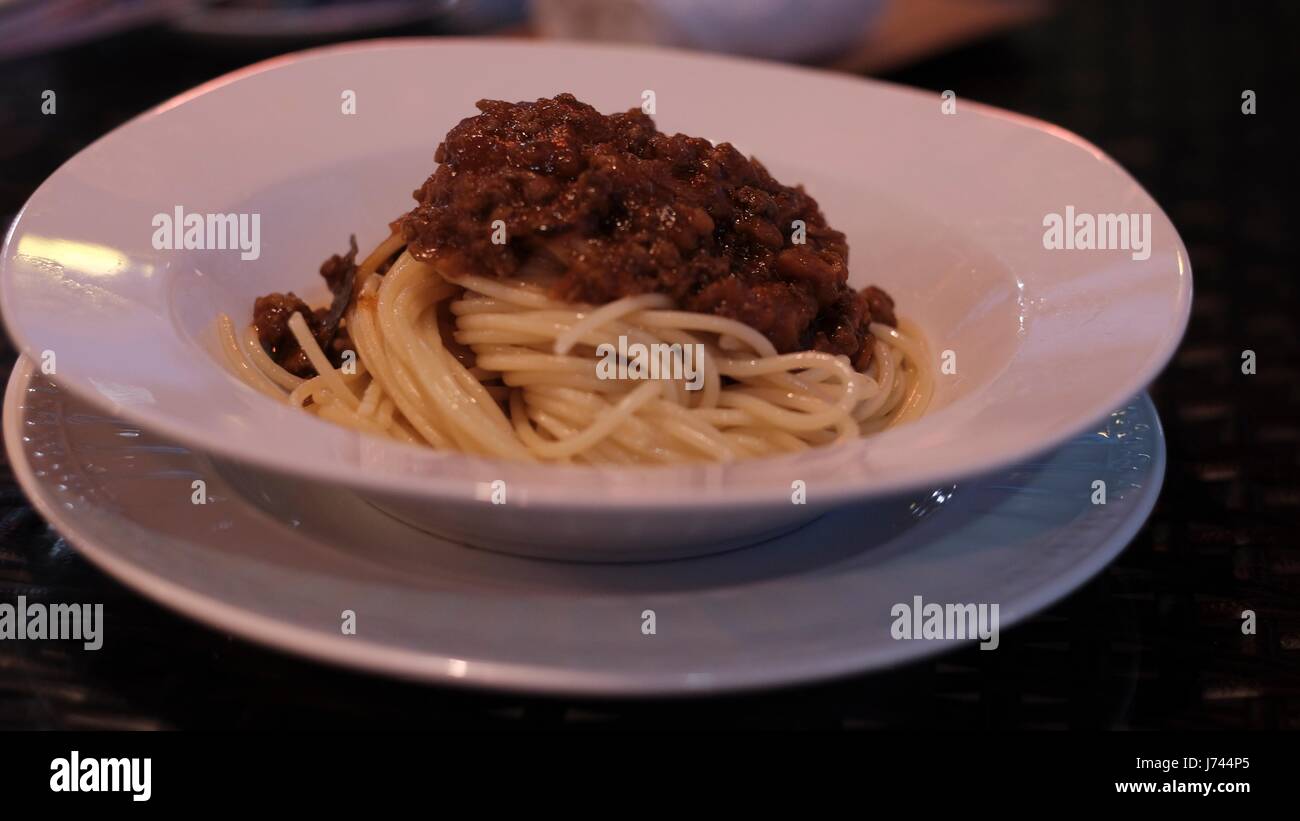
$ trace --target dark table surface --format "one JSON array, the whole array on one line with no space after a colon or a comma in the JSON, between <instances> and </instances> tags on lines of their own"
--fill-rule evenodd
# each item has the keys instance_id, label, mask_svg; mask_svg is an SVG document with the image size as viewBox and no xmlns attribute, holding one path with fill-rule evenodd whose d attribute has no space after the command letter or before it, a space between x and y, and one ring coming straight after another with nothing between
<instances>
[{"instance_id":1,"label":"dark table surface","mask_svg":"<svg viewBox=\"0 0 1300 821\"><path fill-rule=\"evenodd\" d=\"M1024 28L897 72L885 78L989 103L1056 122L1094 142L1120 161L1167 210L1189 249L1197 290L1189 332L1174 361L1151 389L1168 434L1169 464L1163 493L1146 528L1109 568L1066 600L1003 635L999 653L966 649L890 672L772 693L684 702L561 700L457 692L350 673L283 656L197 625L137 596L81 559L28 505L5 464L0 467L0 600L103 601L110 644L92 654L62 642L0 642L0 728L270 728L306 727L1003 728L1300 728L1300 408L1297 276L1297 209L1289 199L1296 166L1290 124L1300 4L1078 2ZM68 157L124 120L200 82L285 48L213 46L154 29L0 65L0 216L6 224L38 184ZM58 90L58 116L40 115L42 90ZM1249 608L1259 615L1256 635L1242 635L1240 613ZM1242 114L1241 95L1248 88L1257 93L1258 114ZM1241 355L1256 351L1257 374L1242 374ZM12 347L0 342L0 366L13 363Z\"/></svg>"}]
</instances>

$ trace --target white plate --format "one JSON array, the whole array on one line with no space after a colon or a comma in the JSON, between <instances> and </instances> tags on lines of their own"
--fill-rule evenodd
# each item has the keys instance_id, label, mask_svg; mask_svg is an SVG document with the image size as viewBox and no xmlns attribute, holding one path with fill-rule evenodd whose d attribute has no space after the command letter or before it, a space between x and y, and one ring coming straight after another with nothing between
<instances>
[{"instance_id":1,"label":"white plate","mask_svg":"<svg viewBox=\"0 0 1300 821\"><path fill-rule=\"evenodd\" d=\"M631 559L716 549L801 523L838 503L939 484L1005 465L1065 441L1141 390L1168 360L1183 333L1190 305L1191 277L1184 247L1164 213L1122 169L1092 145L1054 126L961 100L948 116L939 96L856 78L746 60L650 49L443 39L352 44L277 58L204 85L121 127L70 160L32 195L3 249L0 300L11 332L28 357L53 356L64 388L116 415L227 458L304 478L334 480L443 535L502 549L573 558ZM957 372L941 375L930 414L918 422L854 444L783 458L677 468L617 469L521 465L407 446L336 427L274 403L229 376L216 349L214 314L248 317L253 297L276 289L323 297L316 266L355 232L363 248L378 242L433 166L432 153L446 129L473 112L476 98L531 99L569 90L606 112L638 106L646 89L655 91L659 127L732 142L763 160L781 181L805 184L851 243L853 284L879 283L926 332L936 356L952 351ZM238 251L155 251L153 218L178 206L191 213L242 212L261 215L260 258L242 261ZM1046 250L1043 241L1045 216L1078 212L1150 214L1150 258L1135 261L1130 250ZM488 501L495 480L507 482L509 516ZM796 478L807 486L807 505L789 503ZM345 91L356 93L356 115L340 113Z\"/></svg>"},{"instance_id":2,"label":"white plate","mask_svg":"<svg viewBox=\"0 0 1300 821\"><path fill-rule=\"evenodd\" d=\"M615 695L697 693L790 684L884 667L953 647L953 642L891 640L891 607L896 603L997 603L1003 629L1082 584L1124 548L1152 509L1164 472L1164 445L1154 408L1143 395L1109 416L1103 426L1038 459L971 482L837 510L795 534L743 550L691 560L630 565L547 562L461 548L395 522L338 487L283 479L210 459L99 411L46 382L21 362L10 380L4 411L4 436L15 474L37 508L89 559L133 588L183 613L257 642L330 662L428 681L521 690ZM357 635L340 635L343 610L356 612ZM192 481L206 481L208 505L192 505ZM641 632L644 611L654 610L656 633ZM1093 504L1095 481L1106 483L1106 504Z\"/></svg>"}]
</instances>

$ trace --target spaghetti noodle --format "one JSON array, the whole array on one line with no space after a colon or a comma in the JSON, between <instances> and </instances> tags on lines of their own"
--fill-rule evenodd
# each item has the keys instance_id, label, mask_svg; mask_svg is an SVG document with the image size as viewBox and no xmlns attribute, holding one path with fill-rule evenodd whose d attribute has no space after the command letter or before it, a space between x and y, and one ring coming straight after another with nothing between
<instances>
[{"instance_id":1,"label":"spaghetti noodle","mask_svg":"<svg viewBox=\"0 0 1300 821\"><path fill-rule=\"evenodd\" d=\"M708 314L674 310L664 295L628 296L598 307L557 302L534 284L461 274L444 263L422 263L405 251L401 235L393 234L357 267L358 293L344 317L356 358L334 367L298 313L288 325L317 373L308 379L291 374L268 356L251 325L240 332L225 314L218 322L224 348L235 373L251 387L332 422L414 443L494 457L574 463L666 463L764 456L849 440L911 420L926 410L933 384L925 341L909 323L870 325L872 360L865 373L856 371L846 356L814 351L779 354L768 339L740 321ZM699 345L702 352L702 389L689 391L683 379L600 379L597 351L621 337L646 345ZM448 340L473 352L473 365L464 363ZM439 323L440 307L453 317L449 329ZM396 260L382 276L375 271L396 254Z\"/></svg>"}]
</instances>

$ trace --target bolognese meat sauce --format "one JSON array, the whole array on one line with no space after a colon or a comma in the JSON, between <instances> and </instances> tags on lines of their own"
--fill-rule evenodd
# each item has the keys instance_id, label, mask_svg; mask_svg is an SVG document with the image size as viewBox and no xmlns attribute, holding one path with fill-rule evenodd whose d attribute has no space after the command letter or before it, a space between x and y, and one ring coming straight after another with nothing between
<instances>
[{"instance_id":1,"label":"bolognese meat sauce","mask_svg":"<svg viewBox=\"0 0 1300 821\"><path fill-rule=\"evenodd\" d=\"M352 293L356 266L357 244L352 236L349 251L346 255L333 255L322 264L319 272L334 295L331 306L314 310L293 293L273 293L257 298L254 303L253 324L259 343L273 360L292 374L304 378L314 376L316 371L289 327L289 319L295 313L302 313L308 329L331 363L337 367L342 360L343 352L352 346L346 328L339 326Z\"/></svg>"},{"instance_id":2,"label":"bolognese meat sauce","mask_svg":"<svg viewBox=\"0 0 1300 821\"><path fill-rule=\"evenodd\" d=\"M856 291L848 285L848 249L844 234L829 227L816 201L801 188L779 184L757 160L743 156L731 144L658 132L651 118L637 109L606 116L567 93L530 103L478 102L480 113L452 127L434 154L439 167L413 195L419 204L398 222L412 256L427 261L448 252L470 273L501 278L529 276L539 259L552 261L556 276L549 289L558 300L600 304L633 294L667 293L681 309L737 319L764 334L780 353L812 349L848 356L861 369L869 363L868 322L895 324L892 299L877 287ZM793 243L795 220L804 223L803 243ZM494 242L493 225L505 227L506 243Z\"/></svg>"}]
</instances>

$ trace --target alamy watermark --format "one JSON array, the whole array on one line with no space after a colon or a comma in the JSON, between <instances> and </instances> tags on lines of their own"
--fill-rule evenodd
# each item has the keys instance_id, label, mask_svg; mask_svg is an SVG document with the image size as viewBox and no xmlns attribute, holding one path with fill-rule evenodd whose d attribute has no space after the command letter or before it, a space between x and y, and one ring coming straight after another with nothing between
<instances>
[{"instance_id":1,"label":"alamy watermark","mask_svg":"<svg viewBox=\"0 0 1300 821\"><path fill-rule=\"evenodd\" d=\"M260 256L260 213L186 213L181 205L176 205L171 213L162 212L155 214L151 222L153 228L152 245L155 250L240 250L241 260L257 260Z\"/></svg>"},{"instance_id":2,"label":"alamy watermark","mask_svg":"<svg viewBox=\"0 0 1300 821\"><path fill-rule=\"evenodd\" d=\"M29 603L25 596L19 596L16 604L0 603L0 640L78 640L83 642L84 649L93 651L102 648L103 604L55 604Z\"/></svg>"},{"instance_id":3,"label":"alamy watermark","mask_svg":"<svg viewBox=\"0 0 1300 821\"><path fill-rule=\"evenodd\" d=\"M699 390L703 387L704 373L704 346L700 343L683 344L679 343L629 343L626 335L619 335L617 347L611 343L602 343L597 348L596 376L601 380L623 379L642 380L646 379L685 380L687 390Z\"/></svg>"},{"instance_id":4,"label":"alamy watermark","mask_svg":"<svg viewBox=\"0 0 1300 821\"><path fill-rule=\"evenodd\" d=\"M1076 213L1074 206L1067 206L1064 214L1048 213L1041 222L1046 229L1043 235L1043 248L1051 250L1130 250L1132 259L1140 261L1149 259L1151 252L1151 213Z\"/></svg>"},{"instance_id":5,"label":"alamy watermark","mask_svg":"<svg viewBox=\"0 0 1300 821\"><path fill-rule=\"evenodd\" d=\"M896 603L889 612L894 618L891 628L891 637L896 640L953 640L980 639L980 650L995 650L999 644L999 604L953 604L925 603L920 595L916 595L911 603Z\"/></svg>"},{"instance_id":6,"label":"alamy watermark","mask_svg":"<svg viewBox=\"0 0 1300 821\"><path fill-rule=\"evenodd\" d=\"M151 758L81 758L78 750L73 750L67 758L59 757L51 761L50 789L54 792L123 792L130 793L134 802L148 801L151 796Z\"/></svg>"}]
</instances>

